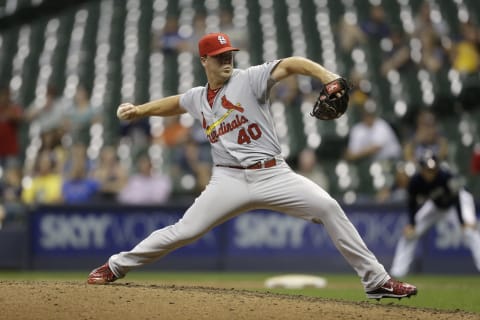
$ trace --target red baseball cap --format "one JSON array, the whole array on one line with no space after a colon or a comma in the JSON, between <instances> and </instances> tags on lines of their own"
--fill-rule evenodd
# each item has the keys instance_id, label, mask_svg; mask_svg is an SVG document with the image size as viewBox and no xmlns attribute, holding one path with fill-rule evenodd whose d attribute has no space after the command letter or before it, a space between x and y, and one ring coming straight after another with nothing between
<instances>
[{"instance_id":1,"label":"red baseball cap","mask_svg":"<svg viewBox=\"0 0 480 320\"><path fill-rule=\"evenodd\" d=\"M213 56L218 55L225 52L232 51L239 51L239 49L231 46L231 42L227 34L221 33L209 33L201 38L198 43L199 53L200 56Z\"/></svg>"}]
</instances>

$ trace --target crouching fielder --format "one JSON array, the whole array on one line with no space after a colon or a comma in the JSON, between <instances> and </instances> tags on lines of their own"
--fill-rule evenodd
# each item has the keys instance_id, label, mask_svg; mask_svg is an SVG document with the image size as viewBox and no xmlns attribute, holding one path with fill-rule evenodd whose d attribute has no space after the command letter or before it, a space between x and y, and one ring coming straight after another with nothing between
<instances>
[{"instance_id":1,"label":"crouching fielder","mask_svg":"<svg viewBox=\"0 0 480 320\"><path fill-rule=\"evenodd\" d=\"M418 241L427 231L439 221L453 216L452 220L462 228L464 244L471 250L476 267L480 272L480 234L476 228L476 214L474 200L471 194L464 189L458 178L453 175L449 169L440 166L438 160L432 152L426 152L419 160L419 171L411 177L408 187L408 196L409 224L405 227L404 232L397 245L390 273L395 277L402 277L407 274L414 257Z\"/></svg>"}]
</instances>

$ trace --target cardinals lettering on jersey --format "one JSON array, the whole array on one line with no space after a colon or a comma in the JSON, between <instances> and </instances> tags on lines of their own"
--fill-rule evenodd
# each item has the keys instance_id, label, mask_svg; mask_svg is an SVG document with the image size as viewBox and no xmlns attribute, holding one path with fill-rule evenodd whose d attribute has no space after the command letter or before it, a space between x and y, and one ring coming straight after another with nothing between
<instances>
[{"instance_id":1,"label":"cardinals lettering on jersey","mask_svg":"<svg viewBox=\"0 0 480 320\"><path fill-rule=\"evenodd\" d=\"M234 130L238 128L249 121L245 116L236 115L234 119L232 121L228 122L222 122L219 127L218 130L214 129L213 130L212 126L207 126L206 130L208 139L211 143L215 143L218 142L219 137ZM211 128L211 129L212 130L208 130L208 128ZM204 124L206 124L206 121L204 121Z\"/></svg>"},{"instance_id":2,"label":"cardinals lettering on jersey","mask_svg":"<svg viewBox=\"0 0 480 320\"><path fill-rule=\"evenodd\" d=\"M229 101L224 94L221 99L221 106L228 110L228 111L212 124L208 125L202 112L202 125L210 142L214 143L218 142L218 138L223 135L239 127L243 124L248 122L247 118L243 116L236 115L232 121L225 123L225 119L234 111L237 111L243 114L244 110L240 103L234 104L230 101ZM214 129L218 127L218 130Z\"/></svg>"}]
</instances>

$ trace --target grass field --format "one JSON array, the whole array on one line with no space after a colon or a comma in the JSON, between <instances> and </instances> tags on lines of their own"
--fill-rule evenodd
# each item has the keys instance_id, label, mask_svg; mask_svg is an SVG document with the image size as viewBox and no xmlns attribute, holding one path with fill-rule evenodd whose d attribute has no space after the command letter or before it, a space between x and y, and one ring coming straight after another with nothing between
<instances>
[{"instance_id":1,"label":"grass field","mask_svg":"<svg viewBox=\"0 0 480 320\"><path fill-rule=\"evenodd\" d=\"M263 273L224 273L202 272L143 272L137 271L129 274L127 278L119 280L123 282L151 282L183 286L203 286L242 289L256 291L268 291L276 293L310 296L355 301L366 301L359 279L355 275L332 274L316 274L327 279L328 283L327 287L322 289L311 288L298 290L276 289L266 289L263 285L265 279L279 274ZM404 280L414 284L420 289L418 296L408 299L396 300L386 299L379 302L375 300L370 302L374 304L395 304L416 307L431 308L449 310L459 310L480 313L480 277L476 275L413 275ZM0 271L0 280L80 280L84 282L87 272L28 272Z\"/></svg>"}]
</instances>

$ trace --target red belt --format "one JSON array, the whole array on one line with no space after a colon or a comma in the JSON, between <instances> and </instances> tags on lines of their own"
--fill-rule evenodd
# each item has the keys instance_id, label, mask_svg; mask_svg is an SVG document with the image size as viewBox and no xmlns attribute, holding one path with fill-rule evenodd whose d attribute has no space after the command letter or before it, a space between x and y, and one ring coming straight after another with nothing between
<instances>
[{"instance_id":1,"label":"red belt","mask_svg":"<svg viewBox=\"0 0 480 320\"><path fill-rule=\"evenodd\" d=\"M237 169L256 169L269 168L277 165L277 162L275 158L273 158L266 160L262 160L255 163L254 164L247 167L238 166L228 165L217 165L215 166L221 167L225 167Z\"/></svg>"}]
</instances>

